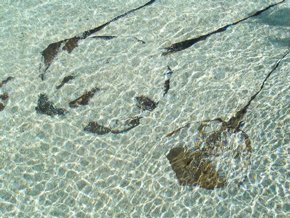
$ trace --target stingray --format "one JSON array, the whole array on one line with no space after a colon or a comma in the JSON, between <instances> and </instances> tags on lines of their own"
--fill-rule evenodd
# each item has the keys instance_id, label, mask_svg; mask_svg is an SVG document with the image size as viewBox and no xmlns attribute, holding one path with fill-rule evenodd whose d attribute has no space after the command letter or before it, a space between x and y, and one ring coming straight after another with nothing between
<instances>
[{"instance_id":1,"label":"stingray","mask_svg":"<svg viewBox=\"0 0 290 218\"><path fill-rule=\"evenodd\" d=\"M228 24L213 31L203 35L179 42L173 44L165 48L165 52L162 53L162 55L167 55L176 52L184 50L188 48L201 41L203 41L207 39L209 37L215 34L223 32L227 30L228 28L236 25L251 18L258 16L264 12L272 8L273 7L285 2L285 0L284 0L277 3L272 4L263 9L256 11L256 12L249 16L234 22L230 24Z\"/></svg>"},{"instance_id":2,"label":"stingray","mask_svg":"<svg viewBox=\"0 0 290 218\"><path fill-rule=\"evenodd\" d=\"M66 52L70 53L77 47L80 40L83 40L87 38L93 34L101 30L107 26L111 23L116 21L134 12L154 3L155 1L156 0L151 0L145 4L120 15L97 27L83 32L78 35L74 36L71 38L61 40L57 42L54 42L50 44L41 52L43 59L43 66L41 66L41 72L41 79L44 80L44 77L45 73L48 69L52 63L53 61L61 50L68 51ZM103 39L111 39L111 37L106 37ZM100 37L95 37L98 38Z\"/></svg>"},{"instance_id":3,"label":"stingray","mask_svg":"<svg viewBox=\"0 0 290 218\"><path fill-rule=\"evenodd\" d=\"M224 155L227 152L231 152L232 157L235 159L247 161L241 166L249 166L252 150L250 138L246 132L241 129L243 123L243 119L251 103L263 89L266 82L271 75L278 67L280 63L290 52L288 50L275 64L270 72L265 77L258 91L253 95L251 97L247 104L239 110L227 121L225 121L221 118L216 118L212 120L207 120L201 121L197 131L196 139L194 145L194 151L188 152L183 149L186 149L177 147L172 149L167 156L173 170L176 174L178 180L181 185L199 185L204 188L209 189L221 187L226 183L226 178L220 175L215 169L213 161L216 157ZM187 124L167 134L166 136L170 137L177 133L182 129L189 126L190 123ZM230 147L234 140L238 145L235 147ZM210 184L202 182L205 178ZM237 183L240 184L245 180L245 178Z\"/></svg>"}]
</instances>

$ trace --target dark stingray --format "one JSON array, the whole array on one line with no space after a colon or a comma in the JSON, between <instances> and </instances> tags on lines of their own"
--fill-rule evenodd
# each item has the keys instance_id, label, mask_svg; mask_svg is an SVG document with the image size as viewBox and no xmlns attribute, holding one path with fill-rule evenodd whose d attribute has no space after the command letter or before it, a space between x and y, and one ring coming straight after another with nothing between
<instances>
[{"instance_id":1,"label":"dark stingray","mask_svg":"<svg viewBox=\"0 0 290 218\"><path fill-rule=\"evenodd\" d=\"M250 99L245 106L236 112L235 115L230 118L227 122L222 120L221 118L217 118L213 120L212 121L216 120L223 123L223 129L239 130L240 127L242 123L242 120L246 113L251 103L263 89L265 84L268 79L276 70L279 66L281 61L290 53L290 50L288 50L273 66L271 71L267 74L262 83L258 91L253 95L252 95ZM173 135L177 133L182 129L189 126L190 123L187 123L187 124L171 132L166 135L167 137L171 137ZM210 121L212 120L208 120L206 121Z\"/></svg>"},{"instance_id":2,"label":"dark stingray","mask_svg":"<svg viewBox=\"0 0 290 218\"><path fill-rule=\"evenodd\" d=\"M280 4L285 2L285 0L272 4L252 14L251 15L239 20L234 22L230 24L228 24L213 31L200 36L196 37L190 39L175 43L165 48L165 52L163 52L163 55L167 55L172 53L184 50L188 48L201 41L203 41L205 40L212 35L226 31L228 28L236 25L249 19L260 15L264 12Z\"/></svg>"},{"instance_id":3,"label":"dark stingray","mask_svg":"<svg viewBox=\"0 0 290 218\"><path fill-rule=\"evenodd\" d=\"M225 149L233 149L227 143L229 135L243 138L238 138L239 143L244 142L233 150L233 156L236 160L242 156L246 157L247 162L241 165L241 167L249 165L252 150L250 138L241 128L243 121L242 121L251 103L263 89L266 81L278 67L280 63L290 52L288 50L274 65L271 71L266 76L259 89L250 99L244 107L238 110L227 122L220 118L202 121L199 127L197 137L194 146L195 150L194 152L190 152L181 147L177 147L172 149L167 156L168 160L169 160L173 170L176 174L178 180L181 185L200 185L202 188L211 189L224 186L226 182L225 178L220 176L218 172L215 171L209 157L214 157L222 154ZM170 137L189 125L189 123L173 131L165 136ZM237 183L240 185L245 181L246 177ZM214 129L206 130L210 126L214 127Z\"/></svg>"},{"instance_id":4,"label":"dark stingray","mask_svg":"<svg viewBox=\"0 0 290 218\"><path fill-rule=\"evenodd\" d=\"M45 73L55 58L58 54L60 50L64 50L70 53L78 46L78 42L85 39L95 33L101 30L105 27L111 23L116 21L134 12L152 4L156 1L155 0L151 0L145 4L120 15L101 25L97 27L83 32L74 37L62 40L49 44L41 53L43 58L44 66L44 70L43 68L40 76L43 81ZM105 38L108 39L110 38Z\"/></svg>"}]
</instances>

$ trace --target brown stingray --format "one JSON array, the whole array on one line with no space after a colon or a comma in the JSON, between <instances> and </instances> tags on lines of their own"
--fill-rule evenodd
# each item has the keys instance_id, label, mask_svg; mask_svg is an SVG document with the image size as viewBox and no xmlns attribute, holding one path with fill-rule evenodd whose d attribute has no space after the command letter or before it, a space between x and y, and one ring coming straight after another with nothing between
<instances>
[{"instance_id":1,"label":"brown stingray","mask_svg":"<svg viewBox=\"0 0 290 218\"><path fill-rule=\"evenodd\" d=\"M143 5L133 9L120 15L101 25L95 28L82 32L82 33L67 39L62 40L50 44L41 52L43 59L44 64L44 68L40 75L42 80L44 80L44 75L60 51L60 50L64 50L70 53L78 46L78 42L81 40L85 39L91 35L101 30L105 27L111 23L116 21L123 17L127 16L127 15L132 13L155 2L155 0L151 0Z\"/></svg>"},{"instance_id":2,"label":"brown stingray","mask_svg":"<svg viewBox=\"0 0 290 218\"><path fill-rule=\"evenodd\" d=\"M218 188L225 186L226 182L224 177L220 176L218 172L217 173L212 164L206 157L203 153L198 151L194 152L188 151L183 147L176 147L171 149L167 157L177 178L180 185L198 185L203 188L207 189L211 189Z\"/></svg>"}]
</instances>

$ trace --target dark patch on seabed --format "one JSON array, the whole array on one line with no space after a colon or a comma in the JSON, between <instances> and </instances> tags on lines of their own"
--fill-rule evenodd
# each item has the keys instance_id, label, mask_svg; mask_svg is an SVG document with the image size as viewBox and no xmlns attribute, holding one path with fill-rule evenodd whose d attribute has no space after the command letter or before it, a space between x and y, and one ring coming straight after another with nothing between
<instances>
[{"instance_id":1,"label":"dark patch on seabed","mask_svg":"<svg viewBox=\"0 0 290 218\"><path fill-rule=\"evenodd\" d=\"M58 115L65 115L66 111L66 110L62 108L58 108L54 107L53 103L50 101L48 99L47 95L43 94L40 94L39 97L37 107L35 108L37 112L37 113L44 114L51 116Z\"/></svg>"},{"instance_id":2,"label":"dark patch on seabed","mask_svg":"<svg viewBox=\"0 0 290 218\"><path fill-rule=\"evenodd\" d=\"M182 147L178 147L171 149L167 157L176 175L178 180L181 185L198 185L203 188L210 189L222 187L226 184L226 178L219 176L218 172L215 172L209 158L219 155L225 148L229 148L228 142L230 141L228 136L238 135L239 133L243 140L244 144L245 145L234 151L234 158L240 158L241 155L246 155L250 158L252 150L250 138L241 128L243 124L242 120L244 117L251 103L263 89L266 81L278 67L280 63L290 52L288 50L275 64L270 72L266 76L257 92L252 96L245 106L236 112L228 121L224 121L222 118L218 118L211 120L202 121L198 129L197 140L195 141L194 152L190 151L186 151L186 149ZM191 123L187 123L186 125L175 130L165 136L170 137L178 132L183 128L188 127ZM214 130L207 132L206 128L214 127ZM240 185L245 179L239 182ZM248 166L250 164L249 160Z\"/></svg>"},{"instance_id":3,"label":"dark patch on seabed","mask_svg":"<svg viewBox=\"0 0 290 218\"><path fill-rule=\"evenodd\" d=\"M70 102L69 105L71 108L75 108L81 105L87 105L92 97L94 96L95 92L96 92L100 90L99 88L95 88L90 91L84 93L83 95L76 99Z\"/></svg>"},{"instance_id":4,"label":"dark patch on seabed","mask_svg":"<svg viewBox=\"0 0 290 218\"><path fill-rule=\"evenodd\" d=\"M118 36L94 36L90 38L98 39L109 40L116 38Z\"/></svg>"},{"instance_id":5,"label":"dark patch on seabed","mask_svg":"<svg viewBox=\"0 0 290 218\"><path fill-rule=\"evenodd\" d=\"M251 18L261 15L264 12L270 9L275 6L285 2L285 0L282 1L277 3L275 3L270 5L265 8L258 11L249 16L239 20L230 24L228 24L209 33L190 39L176 43L173 44L168 47L165 48L166 51L161 54L163 55L167 55L176 52L184 50L188 48L201 41L203 41L207 39L209 37L215 34L223 32L227 30L228 28L236 25Z\"/></svg>"},{"instance_id":6,"label":"dark patch on seabed","mask_svg":"<svg viewBox=\"0 0 290 218\"><path fill-rule=\"evenodd\" d=\"M53 61L60 51L60 50L64 50L70 53L78 46L78 42L87 38L93 34L101 30L105 27L111 23L116 21L134 12L152 4L156 1L155 0L151 0L145 4L120 15L101 25L93 29L92 29L85 31L78 35L68 39L66 39L56 42L49 44L46 49L44 49L41 53L43 58L44 66L41 66L42 69L40 70L42 71L40 76L43 81L45 78L45 73L48 69L52 63ZM111 39L111 37L105 37L105 39Z\"/></svg>"},{"instance_id":7,"label":"dark patch on seabed","mask_svg":"<svg viewBox=\"0 0 290 218\"><path fill-rule=\"evenodd\" d=\"M84 129L85 131L93 133L99 135L103 135L109 133L118 134L127 132L132 129L136 127L140 124L140 120L144 117L139 116L135 116L137 117L129 118L125 123L126 128L120 129L112 129L108 127L99 124L98 122L94 121L89 122L89 123ZM152 100L149 97L143 95L135 97L136 105L140 110L145 111L152 111L156 108L159 103ZM167 69L166 73L163 74L166 76L165 85L165 89L163 95L164 96L167 94L170 88L169 85L170 78L173 73L172 69L168 66Z\"/></svg>"},{"instance_id":8,"label":"dark patch on seabed","mask_svg":"<svg viewBox=\"0 0 290 218\"><path fill-rule=\"evenodd\" d=\"M138 96L134 99L136 99L136 106L142 110L144 111L145 110L152 111L157 107L158 103L155 102L148 97L141 95L143 96Z\"/></svg>"},{"instance_id":9,"label":"dark patch on seabed","mask_svg":"<svg viewBox=\"0 0 290 218\"><path fill-rule=\"evenodd\" d=\"M103 135L108 133L119 134L127 132L140 124L140 119L143 117L134 117L127 120L126 119L125 125L126 127L122 129L112 129L99 124L98 122L89 122L89 123L84 129L85 131L97 134L98 135Z\"/></svg>"},{"instance_id":10,"label":"dark patch on seabed","mask_svg":"<svg viewBox=\"0 0 290 218\"><path fill-rule=\"evenodd\" d=\"M118 37L116 36L94 36L89 38L99 39L106 40L110 40ZM131 37L134 39L139 42L143 44L147 43L146 42L137 38L138 37Z\"/></svg>"},{"instance_id":11,"label":"dark patch on seabed","mask_svg":"<svg viewBox=\"0 0 290 218\"><path fill-rule=\"evenodd\" d=\"M0 104L0 111L4 110L5 106L1 101Z\"/></svg>"},{"instance_id":12,"label":"dark patch on seabed","mask_svg":"<svg viewBox=\"0 0 290 218\"><path fill-rule=\"evenodd\" d=\"M136 102L136 106L142 110L143 111L152 111L158 106L159 102L160 101L156 102L152 100L149 97L143 95L135 97ZM170 88L170 79L173 73L172 69L168 66L167 67L167 71L164 73L165 77L164 88L163 97L167 94Z\"/></svg>"},{"instance_id":13,"label":"dark patch on seabed","mask_svg":"<svg viewBox=\"0 0 290 218\"><path fill-rule=\"evenodd\" d=\"M64 78L61 83L57 86L56 85L56 89L58 89L62 88L65 84L74 79L75 79L75 76L71 75L65 77Z\"/></svg>"},{"instance_id":14,"label":"dark patch on seabed","mask_svg":"<svg viewBox=\"0 0 290 218\"><path fill-rule=\"evenodd\" d=\"M4 101L8 99L9 98L8 93L4 93L0 95L0 99Z\"/></svg>"},{"instance_id":15,"label":"dark patch on seabed","mask_svg":"<svg viewBox=\"0 0 290 218\"><path fill-rule=\"evenodd\" d=\"M15 78L10 76L0 82L0 88L11 80Z\"/></svg>"},{"instance_id":16,"label":"dark patch on seabed","mask_svg":"<svg viewBox=\"0 0 290 218\"><path fill-rule=\"evenodd\" d=\"M126 120L125 125L126 127L122 129L112 129L109 127L104 126L95 121L91 121L84 129L84 131L90 132L99 135L104 135L110 133L115 134L119 134L127 132L132 129L140 125L140 120L144 117L138 116ZM153 111L157 106L159 102L152 101L149 97L142 95L140 96L135 97L136 102L136 106L142 110L143 111ZM165 88L163 96L165 96L169 90L169 82L170 78L173 73L173 72L169 66L168 65L168 69L165 75L166 75Z\"/></svg>"},{"instance_id":17,"label":"dark patch on seabed","mask_svg":"<svg viewBox=\"0 0 290 218\"><path fill-rule=\"evenodd\" d=\"M0 94L0 100L3 102L0 102L0 111L3 111L6 105L9 98L9 94L6 92L2 93L4 94ZM11 80L15 78L10 76L0 82L0 88L3 88L1 87L5 85Z\"/></svg>"},{"instance_id":18,"label":"dark patch on seabed","mask_svg":"<svg viewBox=\"0 0 290 218\"><path fill-rule=\"evenodd\" d=\"M163 96L165 96L168 92L170 88L170 79L173 73L172 69L168 66L167 65L167 70L164 75L165 75L166 79L164 85L164 91Z\"/></svg>"},{"instance_id":19,"label":"dark patch on seabed","mask_svg":"<svg viewBox=\"0 0 290 218\"><path fill-rule=\"evenodd\" d=\"M103 135L111 132L111 129L107 127L103 126L96 122L89 122L89 124L83 129L86 131L100 135Z\"/></svg>"},{"instance_id":20,"label":"dark patch on seabed","mask_svg":"<svg viewBox=\"0 0 290 218\"><path fill-rule=\"evenodd\" d=\"M104 126L95 121L91 121L84 129L85 131L97 134L98 135L103 135L109 133L115 134L119 134L127 132L132 129L136 127L140 124L140 120L144 117L140 116L132 117L125 121L125 127L122 129L113 129L109 127ZM64 115L68 112L62 108L56 108L52 102L48 100L47 94L40 94L38 101L38 104L36 108L37 113L45 114L50 116L59 115ZM94 88L91 90L86 92L82 95L73 101L69 102L69 107L74 108L81 106L88 105L91 98L93 98L95 93L101 90L98 88ZM157 106L159 102L155 102L148 97L142 95L135 98L136 102L136 106L143 111L153 111ZM172 69L168 65L167 70L164 74L166 79L164 86L164 90L163 97L167 94L170 88L170 78L173 73ZM55 88L59 89L71 80L76 77L71 75L63 78L62 82Z\"/></svg>"}]
</instances>

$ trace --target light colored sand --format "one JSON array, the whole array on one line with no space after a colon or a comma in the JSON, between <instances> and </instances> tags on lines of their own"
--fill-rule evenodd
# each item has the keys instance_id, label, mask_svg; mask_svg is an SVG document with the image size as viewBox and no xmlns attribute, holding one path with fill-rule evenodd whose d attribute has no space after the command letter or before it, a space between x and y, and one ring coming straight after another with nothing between
<instances>
[{"instance_id":1,"label":"light colored sand","mask_svg":"<svg viewBox=\"0 0 290 218\"><path fill-rule=\"evenodd\" d=\"M249 20L188 49L165 57L161 56L162 48L179 41L203 34L244 17L274 2L272 1L206 1L158 1L151 6L143 9L106 27L97 35L115 35L119 37L109 41L86 39L71 54L61 52L47 73L47 80L42 82L39 77L40 52L50 43L70 37L99 25L132 8L137 7L146 1L96 1L65 1L53 0L48 3L44 1L5 1L0 9L0 67L0 81L10 75L16 78L1 89L11 94L7 106L0 114L0 216L31 217L129 217L262 217L286 217L288 192L286 184L287 154L287 112L290 98L287 92L290 57L285 59L277 70L269 79L263 91L251 105L245 119L245 130L251 138L253 147L252 164L248 171L248 178L242 187L238 188L234 181L225 188L212 191L204 190L197 187L180 187L166 157L167 152L176 145L192 145L197 123L171 139L163 138L166 134L190 120L194 122L219 117L228 119L249 100L250 96L254 94L273 65L288 49L282 41L290 38L290 25L271 25L267 23L273 14L286 9L286 5L278 6L262 18ZM128 117L137 115L141 112L135 107L134 96L145 95L161 103L152 113L145 113L140 125L126 134L98 136L86 133L82 129L91 119L107 126L118 126L116 120L122 121ZM36 114L35 109L39 93L46 93L57 106L66 108L70 112L64 117L52 117ZM72 110L67 103L96 86L101 89L87 106ZM167 96L162 99L165 72L168 64L174 71L171 81L171 88ZM55 88L65 76L73 74L78 77L57 92ZM146 44L139 43L134 37L144 40Z\"/></svg>"}]
</instances>

